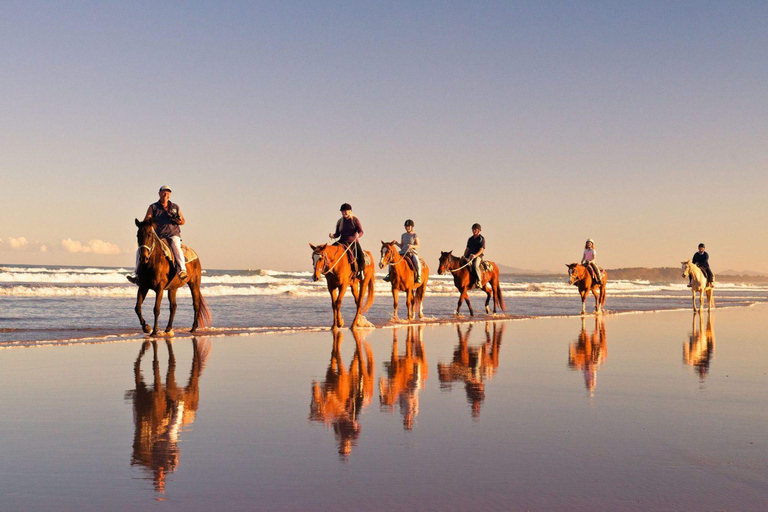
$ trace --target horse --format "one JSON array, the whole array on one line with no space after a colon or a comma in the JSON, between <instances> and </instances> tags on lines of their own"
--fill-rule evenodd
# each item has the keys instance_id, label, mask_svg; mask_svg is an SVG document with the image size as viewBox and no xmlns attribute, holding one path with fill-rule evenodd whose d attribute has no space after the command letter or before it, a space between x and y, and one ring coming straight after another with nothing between
<instances>
[{"instance_id":1,"label":"horse","mask_svg":"<svg viewBox=\"0 0 768 512\"><path fill-rule=\"evenodd\" d=\"M693 311L700 312L703 305L704 294L706 291L708 311L714 306L713 291L712 283L708 283L706 274L688 259L687 261L682 262L682 277L686 278L692 276L691 282ZM699 309L696 305L696 293L699 292Z\"/></svg>"},{"instance_id":2,"label":"horse","mask_svg":"<svg viewBox=\"0 0 768 512\"><path fill-rule=\"evenodd\" d=\"M429 269L426 263L422 261L422 270L421 275L422 279L420 283L415 283L415 273L407 257L400 255L394 242L386 242L382 241L381 256L379 267L383 269L387 265L391 266L390 281L394 303L392 319L397 320L398 300L399 291L405 291L408 316L408 320L414 320L418 308L418 317L423 319L423 304L429 273Z\"/></svg>"},{"instance_id":3,"label":"horse","mask_svg":"<svg viewBox=\"0 0 768 512\"><path fill-rule=\"evenodd\" d=\"M154 229L154 223L150 220L142 222L135 218L135 223L138 229L137 237L140 254L137 275L139 289L137 295L135 310L144 332L156 337L158 330L158 322L162 299L164 290L168 290L168 298L170 306L170 313L165 335L170 336L174 334L172 328L177 305L176 296L178 289L185 284L189 286L193 300L194 318L193 325L190 332L196 332L197 328L211 326L211 314L201 293L201 278L202 270L200 261L196 254L186 262L186 268L189 278L186 283L182 282L176 274L175 268L166 257L162 248L163 244ZM150 288L156 295L154 307L154 324L150 334L150 328L142 316L142 304Z\"/></svg>"},{"instance_id":4,"label":"horse","mask_svg":"<svg viewBox=\"0 0 768 512\"><path fill-rule=\"evenodd\" d=\"M455 285L459 291L460 295L455 313L458 317L462 301L465 301L470 312L470 316L475 316L468 297L467 291L470 287L470 274L469 263L462 264L462 259L452 255L452 251L446 252L442 252L439 261L438 274L442 275L445 272L450 271L453 275ZM489 302L493 296L493 313L497 313L497 306L502 310L506 310L501 291L500 284L499 269L497 265L489 261L484 262L492 267L490 271L481 271L481 288L487 295L485 306L486 313L490 314Z\"/></svg>"},{"instance_id":5,"label":"horse","mask_svg":"<svg viewBox=\"0 0 768 512\"><path fill-rule=\"evenodd\" d=\"M368 258L364 273L364 277L361 281L353 272L346 253L348 249L341 245L330 245L324 244L317 246L309 244L312 250L312 256L314 271L312 280L317 281L324 275L332 301L333 315L334 319L332 329L343 327L344 323L341 313L342 301L347 288L351 288L356 304L356 313L351 325L353 329L359 325L361 313L367 312L374 300L374 272L373 257L369 251L364 251ZM363 299L364 292L367 292L364 304Z\"/></svg>"},{"instance_id":6,"label":"horse","mask_svg":"<svg viewBox=\"0 0 768 512\"><path fill-rule=\"evenodd\" d=\"M586 314L585 307L585 302L590 290L595 297L595 314L602 313L606 295L605 291L607 279L607 273L603 272L603 276L599 284L594 281L586 266L576 263L567 264L569 276L569 284L577 286L580 294L582 303L581 314Z\"/></svg>"}]
</instances>

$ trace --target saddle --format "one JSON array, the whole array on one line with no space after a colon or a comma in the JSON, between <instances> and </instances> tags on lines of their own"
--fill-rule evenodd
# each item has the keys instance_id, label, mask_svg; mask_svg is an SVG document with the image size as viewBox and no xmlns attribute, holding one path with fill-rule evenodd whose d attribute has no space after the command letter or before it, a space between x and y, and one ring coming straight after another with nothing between
<instances>
[{"instance_id":1,"label":"saddle","mask_svg":"<svg viewBox=\"0 0 768 512\"><path fill-rule=\"evenodd\" d=\"M494 268L493 263L489 261L485 260L483 260L480 265L481 270L487 272L493 272Z\"/></svg>"},{"instance_id":2,"label":"saddle","mask_svg":"<svg viewBox=\"0 0 768 512\"><path fill-rule=\"evenodd\" d=\"M161 238L160 240L161 244L161 248L164 255L171 265L175 267L175 258L172 250L166 240ZM198 258L197 254L194 250L183 244L181 246L186 262L188 263Z\"/></svg>"}]
</instances>

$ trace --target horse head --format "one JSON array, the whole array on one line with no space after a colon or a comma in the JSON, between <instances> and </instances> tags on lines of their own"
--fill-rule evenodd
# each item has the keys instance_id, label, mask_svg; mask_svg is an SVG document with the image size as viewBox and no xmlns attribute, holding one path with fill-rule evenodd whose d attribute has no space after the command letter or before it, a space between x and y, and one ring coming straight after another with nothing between
<instances>
[{"instance_id":1,"label":"horse head","mask_svg":"<svg viewBox=\"0 0 768 512\"><path fill-rule=\"evenodd\" d=\"M688 260L682 262L681 261L683 274L682 275L683 278L689 277L689 274L690 276L692 270L691 267L692 266L690 260Z\"/></svg>"},{"instance_id":2,"label":"horse head","mask_svg":"<svg viewBox=\"0 0 768 512\"><path fill-rule=\"evenodd\" d=\"M315 246L310 243L310 246L313 252L312 254L313 268L313 281L318 281L323 274L327 266L327 262L325 254L325 250L328 244L324 244L317 246Z\"/></svg>"},{"instance_id":3,"label":"horse head","mask_svg":"<svg viewBox=\"0 0 768 512\"><path fill-rule=\"evenodd\" d=\"M379 264L379 268L382 269L387 265L394 261L394 256L397 252L396 250L395 241L389 242L385 242L382 240L381 254L381 258Z\"/></svg>"},{"instance_id":4,"label":"horse head","mask_svg":"<svg viewBox=\"0 0 768 512\"><path fill-rule=\"evenodd\" d=\"M438 274L441 275L446 271L451 269L447 266L451 260L452 256L452 251L445 252L441 251L441 253L439 261Z\"/></svg>"},{"instance_id":5,"label":"horse head","mask_svg":"<svg viewBox=\"0 0 768 512\"><path fill-rule=\"evenodd\" d=\"M157 238L154 228L154 223L152 220L140 221L135 218L135 223L138 229L137 234L137 240L140 253L140 262L144 264L148 263L150 256L154 249Z\"/></svg>"},{"instance_id":6,"label":"horse head","mask_svg":"<svg viewBox=\"0 0 768 512\"><path fill-rule=\"evenodd\" d=\"M583 279L583 275L581 272L577 272L577 267L580 265L576 263L572 263L570 264L566 264L566 267L568 267L569 281L569 285L573 285L580 280Z\"/></svg>"}]
</instances>

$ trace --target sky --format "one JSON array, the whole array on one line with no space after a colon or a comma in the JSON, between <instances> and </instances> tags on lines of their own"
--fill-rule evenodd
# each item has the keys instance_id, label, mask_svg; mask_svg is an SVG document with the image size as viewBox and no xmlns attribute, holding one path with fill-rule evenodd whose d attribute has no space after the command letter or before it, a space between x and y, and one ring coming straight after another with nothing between
<instances>
[{"instance_id":1,"label":"sky","mask_svg":"<svg viewBox=\"0 0 768 512\"><path fill-rule=\"evenodd\" d=\"M713 268L768 272L766 193L768 189L768 2L546 2L413 2L162 2L4 1L0 35L0 263L132 267L136 245L134 218L142 218L161 185L169 186L188 223L182 229L183 241L199 253L204 268L311 270L310 244L325 243L347 201L365 228L361 244L378 258L381 240L400 239L405 219L414 219L426 262L435 268L441 250L462 253L474 222L482 224L487 259L521 269L565 271L564 264L580 259L586 238L594 238L600 264L608 268L677 266L705 242Z\"/></svg>"}]
</instances>

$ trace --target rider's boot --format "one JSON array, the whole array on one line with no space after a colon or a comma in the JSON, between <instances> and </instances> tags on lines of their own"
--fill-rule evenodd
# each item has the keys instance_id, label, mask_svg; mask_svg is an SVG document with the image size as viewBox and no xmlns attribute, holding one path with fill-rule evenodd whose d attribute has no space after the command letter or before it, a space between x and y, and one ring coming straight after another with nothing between
<instances>
[{"instance_id":1,"label":"rider's boot","mask_svg":"<svg viewBox=\"0 0 768 512\"><path fill-rule=\"evenodd\" d=\"M382 279L386 282L391 282L391 270L385 275L386 276Z\"/></svg>"},{"instance_id":2,"label":"rider's boot","mask_svg":"<svg viewBox=\"0 0 768 512\"><path fill-rule=\"evenodd\" d=\"M127 276L126 274L126 279L133 284L138 285L138 276L135 274L128 274Z\"/></svg>"},{"instance_id":3,"label":"rider's boot","mask_svg":"<svg viewBox=\"0 0 768 512\"><path fill-rule=\"evenodd\" d=\"M182 283L183 285L189 279L188 272L187 274L186 270L182 270L176 274L178 275L177 276Z\"/></svg>"}]
</instances>

